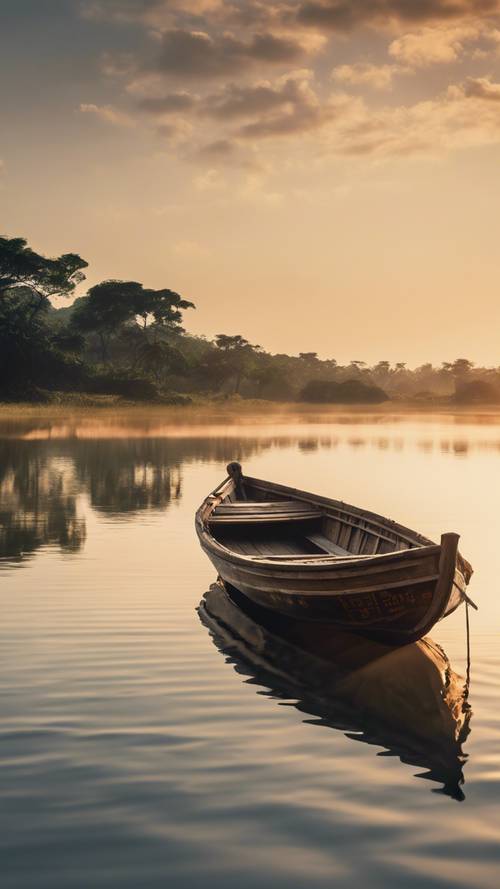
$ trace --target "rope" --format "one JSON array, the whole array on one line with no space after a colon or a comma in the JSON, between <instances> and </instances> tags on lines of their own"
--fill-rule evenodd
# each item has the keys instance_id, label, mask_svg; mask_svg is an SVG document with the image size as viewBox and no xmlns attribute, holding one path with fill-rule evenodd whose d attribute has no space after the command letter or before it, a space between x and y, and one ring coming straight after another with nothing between
<instances>
[{"instance_id":1,"label":"rope","mask_svg":"<svg viewBox=\"0 0 500 889\"><path fill-rule=\"evenodd\" d=\"M469 605L467 599L465 602L466 624L466 633L467 655L466 682L464 692L464 703L468 699L470 683L471 661L470 634Z\"/></svg>"}]
</instances>

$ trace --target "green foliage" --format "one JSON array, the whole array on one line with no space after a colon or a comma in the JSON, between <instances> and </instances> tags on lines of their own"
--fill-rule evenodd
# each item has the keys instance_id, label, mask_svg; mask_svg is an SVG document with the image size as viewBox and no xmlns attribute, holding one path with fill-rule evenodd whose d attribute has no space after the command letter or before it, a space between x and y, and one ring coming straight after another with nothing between
<instances>
[{"instance_id":1,"label":"green foliage","mask_svg":"<svg viewBox=\"0 0 500 889\"><path fill-rule=\"evenodd\" d=\"M78 362L66 357L64 343L51 335L46 319L51 296L68 296L83 279L82 269L88 264L76 254L67 254L55 259L48 259L33 251L22 238L1 238L0 240L0 389L3 393L23 391L37 385L43 385L55 375L73 381L78 374Z\"/></svg>"},{"instance_id":2,"label":"green foliage","mask_svg":"<svg viewBox=\"0 0 500 889\"><path fill-rule=\"evenodd\" d=\"M71 318L71 324L74 330L83 335L96 332L100 340L102 361L107 362L109 355L109 342L112 336L117 334L124 323L134 316L133 301L136 291L141 285L131 282L107 281L91 288L88 292L86 299L80 301Z\"/></svg>"},{"instance_id":3,"label":"green foliage","mask_svg":"<svg viewBox=\"0 0 500 889\"><path fill-rule=\"evenodd\" d=\"M232 381L233 387L233 394L239 394L242 382L252 374L257 362L257 355L262 350L260 346L251 344L240 335L234 335L218 334L215 339L215 351L208 357L207 366L209 377L218 385L225 381Z\"/></svg>"},{"instance_id":4,"label":"green foliage","mask_svg":"<svg viewBox=\"0 0 500 889\"><path fill-rule=\"evenodd\" d=\"M129 281L107 280L89 289L86 299L80 300L72 315L71 322L74 329L83 334L95 333L99 339L102 362L108 362L110 357L110 343L113 338L127 333L125 325L133 332L139 318L144 331L151 325L169 332L175 332L181 329L182 310L194 307L193 303L183 299L175 292L168 289L154 290L145 288L138 282ZM137 340L136 360L140 350L147 341Z\"/></svg>"},{"instance_id":5,"label":"green foliage","mask_svg":"<svg viewBox=\"0 0 500 889\"><path fill-rule=\"evenodd\" d=\"M179 329L182 319L182 311L191 308L195 308L193 303L184 299L177 293L169 289L156 290L143 288L139 285L140 289L136 295L133 307L135 315L141 318L145 328L152 318L156 324L170 330Z\"/></svg>"},{"instance_id":6,"label":"green foliage","mask_svg":"<svg viewBox=\"0 0 500 889\"><path fill-rule=\"evenodd\" d=\"M49 259L37 253L27 246L26 240L22 238L10 238L0 237L0 294L6 290L21 286L26 288L38 296L47 299L51 296L69 295L84 278L82 271L88 265L78 254L64 254L55 259Z\"/></svg>"},{"instance_id":7,"label":"green foliage","mask_svg":"<svg viewBox=\"0 0 500 889\"><path fill-rule=\"evenodd\" d=\"M124 371L112 370L105 372L94 371L85 378L85 387L86 391L98 394L116 394L132 400L146 401L157 400L160 394L158 389L152 381L142 377L135 377Z\"/></svg>"},{"instance_id":8,"label":"green foliage","mask_svg":"<svg viewBox=\"0 0 500 889\"><path fill-rule=\"evenodd\" d=\"M186 373L188 369L187 361L180 350L166 342L160 340L155 342L144 342L139 349L137 357L137 363L141 369L154 378L157 386L167 383L169 375L182 375Z\"/></svg>"}]
</instances>

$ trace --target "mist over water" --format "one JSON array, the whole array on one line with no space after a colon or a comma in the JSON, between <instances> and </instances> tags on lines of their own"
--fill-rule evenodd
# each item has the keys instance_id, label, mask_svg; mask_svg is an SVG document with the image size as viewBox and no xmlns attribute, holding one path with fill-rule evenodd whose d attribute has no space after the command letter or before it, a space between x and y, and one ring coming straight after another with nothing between
<instances>
[{"instance_id":1,"label":"mist over water","mask_svg":"<svg viewBox=\"0 0 500 889\"><path fill-rule=\"evenodd\" d=\"M251 417L190 417L188 412L97 413L0 419L0 680L3 718L0 728L0 859L4 889L130 889L138 887L347 887L497 887L500 858L500 682L498 566L500 531L500 415L399 416L386 413ZM225 475L226 462L237 458L249 474L335 497L386 515L436 540L445 530L461 533L460 549L476 570L468 591L480 610L471 614L471 679L467 697L465 615L463 607L432 631L432 641L386 656L360 645L347 665L341 639L322 641L323 667L315 662L315 640L285 636L254 614L235 613L213 590L198 613L197 608L216 578L198 546L193 525L195 508Z\"/></svg>"}]
</instances>

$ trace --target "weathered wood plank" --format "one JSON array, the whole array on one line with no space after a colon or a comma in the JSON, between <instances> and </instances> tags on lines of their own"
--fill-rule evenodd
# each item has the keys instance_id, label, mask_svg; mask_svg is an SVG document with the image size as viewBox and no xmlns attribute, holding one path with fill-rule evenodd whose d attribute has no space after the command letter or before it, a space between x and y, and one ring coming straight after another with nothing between
<instances>
[{"instance_id":1,"label":"weathered wood plank","mask_svg":"<svg viewBox=\"0 0 500 889\"><path fill-rule=\"evenodd\" d=\"M239 515L227 514L220 515L215 511L207 517L210 524L242 524L247 523L251 524L266 523L290 523L318 518L317 512L313 511L276 514L274 513L265 515L252 513Z\"/></svg>"},{"instance_id":2,"label":"weathered wood plank","mask_svg":"<svg viewBox=\"0 0 500 889\"><path fill-rule=\"evenodd\" d=\"M340 556L349 555L349 551L334 543L321 533L315 533L307 535L307 539L317 546L324 550L326 552L333 555Z\"/></svg>"},{"instance_id":3,"label":"weathered wood plank","mask_svg":"<svg viewBox=\"0 0 500 889\"><path fill-rule=\"evenodd\" d=\"M218 509L227 508L239 511L258 509L259 510L276 510L281 511L289 509L311 509L311 505L306 502L278 500L276 501L249 501L235 501L228 504L224 503L217 507Z\"/></svg>"}]
</instances>

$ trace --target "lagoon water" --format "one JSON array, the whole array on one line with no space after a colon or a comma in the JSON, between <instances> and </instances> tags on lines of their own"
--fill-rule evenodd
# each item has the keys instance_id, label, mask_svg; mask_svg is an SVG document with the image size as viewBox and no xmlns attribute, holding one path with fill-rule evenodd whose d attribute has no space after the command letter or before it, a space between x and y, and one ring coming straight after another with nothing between
<instances>
[{"instance_id":1,"label":"lagoon water","mask_svg":"<svg viewBox=\"0 0 500 889\"><path fill-rule=\"evenodd\" d=\"M195 416L188 412L146 411L47 414L43 412L0 418L0 680L2 704L0 731L0 862L3 889L222 889L352 887L464 887L488 889L500 883L500 564L500 415L410 415L336 412L329 415ZM363 726L360 699L353 699L339 716L325 689L318 712L285 676L278 689L262 665L249 663L202 622L196 607L216 577L194 537L193 516L198 503L221 480L230 459L239 459L248 473L319 492L383 513L437 540L442 531L460 531L462 552L476 570L468 590L481 609L471 613L471 661L466 730L453 754L460 778L450 787L444 770L432 770L408 749L419 726L427 726L425 674L398 666L398 682L408 693L400 724ZM467 670L464 608L433 629L432 638L459 687ZM380 694L390 694L390 667L379 673Z\"/></svg>"}]
</instances>

